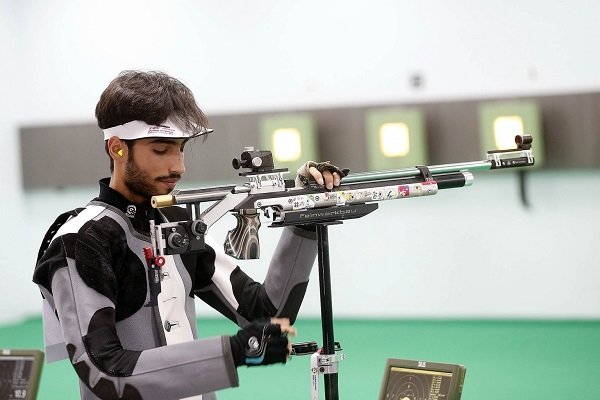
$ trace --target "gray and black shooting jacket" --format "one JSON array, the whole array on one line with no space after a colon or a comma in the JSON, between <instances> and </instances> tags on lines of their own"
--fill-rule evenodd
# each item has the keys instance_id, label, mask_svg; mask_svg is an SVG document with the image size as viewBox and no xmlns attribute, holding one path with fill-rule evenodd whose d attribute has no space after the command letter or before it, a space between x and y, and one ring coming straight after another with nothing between
<instances>
[{"instance_id":1,"label":"gray and black shooting jacket","mask_svg":"<svg viewBox=\"0 0 600 400\"><path fill-rule=\"evenodd\" d=\"M33 278L42 292L46 358L48 362L69 358L80 379L81 398L86 399L178 399L200 395L205 400L216 398L214 391L238 385L238 376L233 360L228 336L198 339L194 298L199 298L242 327L251 320L275 316L295 319L305 293L317 249L316 234L308 230L291 227L284 228L263 284L256 282L246 275L215 241L206 235L206 250L198 253L168 256L162 269L161 290L155 306L151 306L147 267L143 249L150 246L149 221L166 222L186 219L187 212L179 206L156 210L149 203L133 204L108 185L108 178L100 182L100 194L85 207L59 217L44 239Z\"/></svg>"}]
</instances>

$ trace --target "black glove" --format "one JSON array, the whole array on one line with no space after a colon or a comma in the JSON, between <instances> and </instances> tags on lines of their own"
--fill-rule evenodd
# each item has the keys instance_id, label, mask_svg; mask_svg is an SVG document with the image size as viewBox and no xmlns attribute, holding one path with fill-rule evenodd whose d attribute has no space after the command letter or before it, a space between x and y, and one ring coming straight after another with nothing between
<instances>
[{"instance_id":1,"label":"black glove","mask_svg":"<svg viewBox=\"0 0 600 400\"><path fill-rule=\"evenodd\" d=\"M268 321L254 321L244 328L238 331L236 335L230 337L231 348L235 366L245 365L249 366L266 365L276 363L285 363L289 355L287 336L283 335L279 324L273 324Z\"/></svg>"}]
</instances>

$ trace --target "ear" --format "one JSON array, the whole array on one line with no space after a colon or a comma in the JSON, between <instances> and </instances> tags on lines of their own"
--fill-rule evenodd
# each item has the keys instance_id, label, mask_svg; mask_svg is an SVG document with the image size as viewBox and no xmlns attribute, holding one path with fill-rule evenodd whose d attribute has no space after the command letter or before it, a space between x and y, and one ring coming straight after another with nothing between
<instances>
[{"instance_id":1,"label":"ear","mask_svg":"<svg viewBox=\"0 0 600 400\"><path fill-rule=\"evenodd\" d=\"M113 160L115 165L119 164L124 163L129 155L129 149L124 141L113 135L108 141L108 153Z\"/></svg>"},{"instance_id":2,"label":"ear","mask_svg":"<svg viewBox=\"0 0 600 400\"><path fill-rule=\"evenodd\" d=\"M117 137L112 137L108 139L108 150L110 157L114 160L115 164L127 159L128 155L128 148L126 144L122 140Z\"/></svg>"}]
</instances>

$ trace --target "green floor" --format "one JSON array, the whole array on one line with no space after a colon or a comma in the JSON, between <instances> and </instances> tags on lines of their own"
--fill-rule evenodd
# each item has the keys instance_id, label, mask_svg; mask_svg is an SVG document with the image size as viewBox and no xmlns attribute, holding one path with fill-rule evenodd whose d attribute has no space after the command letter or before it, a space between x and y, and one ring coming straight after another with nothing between
<instances>
[{"instance_id":1,"label":"green floor","mask_svg":"<svg viewBox=\"0 0 600 400\"><path fill-rule=\"evenodd\" d=\"M386 358L391 357L463 364L468 368L462 400L553 399L571 398L584 399L600 399L600 321L436 321L402 320L335 320L335 336L342 344L347 359L340 364L339 387L341 399L376 399ZM297 357L284 366L240 368L240 387L222 391L219 396L220 400L250 399L310 399L309 357ZM74 373L67 361L44 366L39 399L78 399L78 389ZM0 327L0 348L42 348L41 322L38 318L20 324ZM235 327L226 320L211 319L199 321L201 336L208 336L234 332ZM301 320L296 323L299 333L297 341L320 340L321 330L319 320Z\"/></svg>"}]
</instances>

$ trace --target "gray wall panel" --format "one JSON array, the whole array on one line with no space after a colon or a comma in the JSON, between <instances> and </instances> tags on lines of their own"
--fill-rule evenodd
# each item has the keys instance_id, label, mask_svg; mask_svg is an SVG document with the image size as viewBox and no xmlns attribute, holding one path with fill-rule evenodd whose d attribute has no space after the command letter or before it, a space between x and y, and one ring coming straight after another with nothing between
<instances>
[{"instance_id":1,"label":"gray wall panel","mask_svg":"<svg viewBox=\"0 0 600 400\"><path fill-rule=\"evenodd\" d=\"M440 164L483 159L485 155L481 153L479 141L477 102L461 102L459 103L446 103L432 104L424 106L430 158L430 164Z\"/></svg>"},{"instance_id":2,"label":"gray wall panel","mask_svg":"<svg viewBox=\"0 0 600 400\"><path fill-rule=\"evenodd\" d=\"M543 127L546 141L545 147L547 156L546 161L548 167L563 168L584 167L600 167L600 94L580 94L582 95L547 97L539 99L542 116Z\"/></svg>"},{"instance_id":3,"label":"gray wall panel","mask_svg":"<svg viewBox=\"0 0 600 400\"><path fill-rule=\"evenodd\" d=\"M93 123L77 125L26 127L20 129L24 188L80 186L93 184L98 178L108 175L108 159L103 149L102 134ZM545 168L587 168L600 167L600 93L595 93L577 94L526 98L538 101L541 110L546 152ZM236 180L239 173L231 168L231 159L239 156L245 146L260 147L259 121L263 116L277 114L272 112L209 116L210 126L216 130L205 141L198 139L186 148L186 176L183 185L220 181L227 182ZM480 148L478 126L478 106L483 100L421 104L387 104L380 107L418 107L424 111L429 146L430 164L446 163L479 160L485 157ZM330 160L355 172L367 170L364 121L366 112L375 106L363 107L298 110L314 115L318 136L317 140L322 160Z\"/></svg>"},{"instance_id":4,"label":"gray wall panel","mask_svg":"<svg viewBox=\"0 0 600 400\"><path fill-rule=\"evenodd\" d=\"M99 178L110 175L109 159L105 152L102 133L95 124L79 124L75 125L28 127L20 129L21 157L23 176L23 184L25 188L46 187L59 187L78 186L94 184Z\"/></svg>"},{"instance_id":5,"label":"gray wall panel","mask_svg":"<svg viewBox=\"0 0 600 400\"><path fill-rule=\"evenodd\" d=\"M365 109L359 108L344 109L315 110L311 112L315 116L318 136L319 149L322 160L328 160L355 171L362 171L366 170L367 162L367 155L365 150L366 142L364 134L364 117Z\"/></svg>"}]
</instances>

